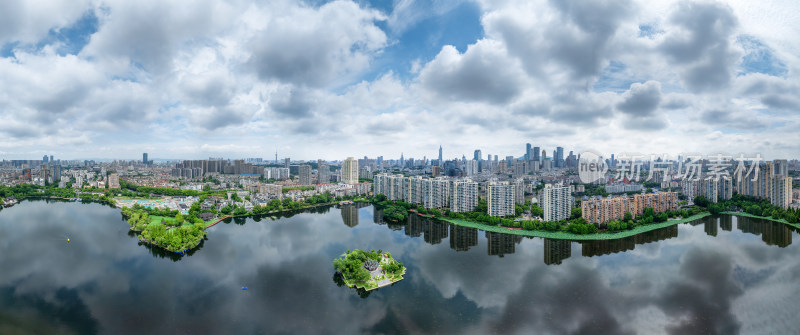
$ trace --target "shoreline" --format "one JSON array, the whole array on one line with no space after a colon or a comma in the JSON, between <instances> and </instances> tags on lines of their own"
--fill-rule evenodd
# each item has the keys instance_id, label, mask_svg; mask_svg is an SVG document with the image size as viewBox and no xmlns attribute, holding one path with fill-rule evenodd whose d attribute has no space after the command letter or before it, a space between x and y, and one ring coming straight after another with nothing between
<instances>
[{"instance_id":1,"label":"shoreline","mask_svg":"<svg viewBox=\"0 0 800 335\"><path fill-rule=\"evenodd\" d=\"M790 223L783 219L777 219L770 217L759 216L744 212L730 212L726 211L724 212L720 212L720 214L732 215L737 216L741 216L750 218L767 220L788 225L795 228L800 229L800 224Z\"/></svg>"},{"instance_id":2,"label":"shoreline","mask_svg":"<svg viewBox=\"0 0 800 335\"><path fill-rule=\"evenodd\" d=\"M408 210L412 214L442 221L459 226L497 233L530 237L535 237L564 240L584 241L599 240L611 240L624 238L666 227L696 220L712 215L709 211L681 219L671 219L665 222L645 225L629 230L612 233L600 233L580 235L566 232L556 231L557 232L517 229L511 229L470 221L440 217L419 213L413 210ZM281 210L260 214L227 215L219 218L204 228L207 229L226 219L245 217L269 216L277 214L327 206L336 206L339 202L330 202L332 203L316 204L296 209ZM749 218L767 220L784 224L800 230L800 224L790 223L783 219L753 215L745 212L732 212L726 211L719 214L748 217ZM106 204L119 209L114 198L110 201L98 199L87 199L75 198L74 201L91 202ZM27 197L18 200L51 199L72 202L74 198L66 198L49 196L41 197ZM166 251L171 251L158 245L150 243ZM357 202L367 202L376 207L376 204L366 201Z\"/></svg>"},{"instance_id":3,"label":"shoreline","mask_svg":"<svg viewBox=\"0 0 800 335\"><path fill-rule=\"evenodd\" d=\"M579 235L571 233L558 231L554 232L533 230L515 229L510 230L507 228L487 225L475 222L441 217L436 219L460 226L478 229L491 232L532 237L566 240L582 241L593 240L611 240L629 237L654 230L692 221L712 215L708 212L703 212L686 218L680 219L669 220L665 222L643 225L630 230L613 233L600 233Z\"/></svg>"}]
</instances>

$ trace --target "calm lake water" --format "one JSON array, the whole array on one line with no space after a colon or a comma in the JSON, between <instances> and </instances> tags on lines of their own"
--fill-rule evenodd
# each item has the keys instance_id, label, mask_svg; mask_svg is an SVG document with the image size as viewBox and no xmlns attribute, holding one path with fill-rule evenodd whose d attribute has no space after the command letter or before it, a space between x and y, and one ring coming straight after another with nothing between
<instances>
[{"instance_id":1,"label":"calm lake water","mask_svg":"<svg viewBox=\"0 0 800 335\"><path fill-rule=\"evenodd\" d=\"M620 240L583 243L514 237L412 218L407 225L379 224L373 207L324 208L280 218L240 219L212 227L206 241L190 256L178 257L139 245L117 209L97 204L33 201L0 211L0 334L151 334L404 333L479 334L494 333L677 334L708 333L787 334L800 332L800 248L796 231L781 224L737 217L708 218ZM349 248L384 249L409 268L405 280L369 293L339 285L331 261Z\"/></svg>"}]
</instances>

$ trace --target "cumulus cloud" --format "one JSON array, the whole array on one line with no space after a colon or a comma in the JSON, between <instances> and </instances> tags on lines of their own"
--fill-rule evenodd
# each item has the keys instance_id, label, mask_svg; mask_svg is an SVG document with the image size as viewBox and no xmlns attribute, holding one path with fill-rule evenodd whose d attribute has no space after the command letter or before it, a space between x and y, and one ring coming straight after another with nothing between
<instances>
[{"instance_id":1,"label":"cumulus cloud","mask_svg":"<svg viewBox=\"0 0 800 335\"><path fill-rule=\"evenodd\" d=\"M269 106L276 112L285 117L298 118L309 116L312 103L308 90L304 88L288 87L284 87L274 92L270 97Z\"/></svg>"},{"instance_id":2,"label":"cumulus cloud","mask_svg":"<svg viewBox=\"0 0 800 335\"><path fill-rule=\"evenodd\" d=\"M683 2L679 4L670 16L669 22L674 25L668 32L659 48L673 63L683 68L680 72L682 80L689 89L699 92L708 91L715 91L728 86L733 75L733 67L738 59L739 52L731 46L731 41L738 25L738 21L731 8L724 4Z\"/></svg>"},{"instance_id":3,"label":"cumulus cloud","mask_svg":"<svg viewBox=\"0 0 800 335\"><path fill-rule=\"evenodd\" d=\"M199 136L221 145L235 135L303 154L310 152L287 143L337 143L353 133L364 151L331 149L329 160L341 155L388 155L385 151L425 154L452 140L456 150L471 152L475 143L486 143L484 151L514 153L521 138L546 137L541 145L580 145L603 132L612 147L646 145L643 141L625 144L625 138L636 138L645 130L666 134L692 129L702 133L734 130L744 143L767 132L780 135L769 143L784 156L796 152L797 135L785 127L795 124L791 113L800 108L800 85L796 77L800 62L785 32L791 30L771 22L762 26L753 18L776 12L798 12L776 6L743 7L740 3L641 1L592 2L535 0L479 1L480 27L469 27L485 33L462 48L462 42L442 40L441 44L419 49L415 46L437 40L423 37L431 19L445 18L458 4L399 0L381 11L357 1L310 2L276 1L267 2L203 0L196 2L49 0L31 6L19 0L0 3L0 120L0 130L10 143L25 143L7 155L27 159L34 139L57 134L63 143L89 144L115 142L119 152L129 156L139 151L140 143L166 140L161 134L187 139L176 146L192 147L188 139ZM671 148L704 144L725 147L729 142L688 134L683 139L659 139ZM88 147L75 148L73 152L86 152ZM795 22L780 15L779 22ZM66 150L46 145L48 151ZM230 154L251 156L249 151Z\"/></svg>"},{"instance_id":4,"label":"cumulus cloud","mask_svg":"<svg viewBox=\"0 0 800 335\"><path fill-rule=\"evenodd\" d=\"M421 70L419 77L421 83L424 88L452 100L480 101L498 104L509 102L521 92L522 79L517 64L514 60L508 58L500 43L490 40L482 40L469 46L466 52L462 54L452 46L444 46L438 55Z\"/></svg>"},{"instance_id":5,"label":"cumulus cloud","mask_svg":"<svg viewBox=\"0 0 800 335\"><path fill-rule=\"evenodd\" d=\"M273 17L264 28L255 35L249 43L252 47L252 55L248 62L262 80L278 80L299 85L307 85L320 87L335 84L340 77L352 76L367 68L371 58L387 44L387 38L384 32L376 26L374 22L385 19L378 11L361 8L353 2L343 1L334 1L318 8L296 7L278 17Z\"/></svg>"},{"instance_id":6,"label":"cumulus cloud","mask_svg":"<svg viewBox=\"0 0 800 335\"><path fill-rule=\"evenodd\" d=\"M622 95L623 101L615 106L621 111L627 114L639 116L650 116L658 107L661 100L661 86L659 82L655 81L648 81L642 84L638 83L632 84L626 93Z\"/></svg>"},{"instance_id":7,"label":"cumulus cloud","mask_svg":"<svg viewBox=\"0 0 800 335\"><path fill-rule=\"evenodd\" d=\"M38 1L34 4L24 0L9 0L0 2L0 46L6 43L16 42L26 44L35 43L46 36L51 29L68 26L82 16L91 1L87 0L48 0Z\"/></svg>"}]
</instances>

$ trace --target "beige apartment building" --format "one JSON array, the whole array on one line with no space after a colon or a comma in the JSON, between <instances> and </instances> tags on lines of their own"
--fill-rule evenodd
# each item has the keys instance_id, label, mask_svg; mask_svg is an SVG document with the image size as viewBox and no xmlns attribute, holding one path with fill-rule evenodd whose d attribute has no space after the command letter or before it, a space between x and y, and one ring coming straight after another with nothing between
<instances>
[{"instance_id":1,"label":"beige apartment building","mask_svg":"<svg viewBox=\"0 0 800 335\"><path fill-rule=\"evenodd\" d=\"M605 223L614 220L619 220L623 219L626 212L630 212L633 217L639 216L643 213L645 208L653 208L656 213L664 212L677 209L677 192L657 192L659 193L637 194L632 197L624 196L609 198L600 198L585 200L581 203L582 212L582 216L588 223Z\"/></svg>"}]
</instances>

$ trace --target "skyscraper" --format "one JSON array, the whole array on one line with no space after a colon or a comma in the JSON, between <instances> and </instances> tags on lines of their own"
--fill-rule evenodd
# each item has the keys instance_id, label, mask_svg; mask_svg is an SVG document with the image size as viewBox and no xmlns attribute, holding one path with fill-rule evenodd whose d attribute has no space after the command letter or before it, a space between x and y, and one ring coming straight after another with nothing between
<instances>
[{"instance_id":1,"label":"skyscraper","mask_svg":"<svg viewBox=\"0 0 800 335\"><path fill-rule=\"evenodd\" d=\"M43 163L47 163L48 161L48 156L46 155L44 155L42 161Z\"/></svg>"},{"instance_id":2,"label":"skyscraper","mask_svg":"<svg viewBox=\"0 0 800 335\"><path fill-rule=\"evenodd\" d=\"M527 143L526 145L526 149L524 155L524 159L527 161L529 161L533 158L530 156L532 147L530 143Z\"/></svg>"},{"instance_id":3,"label":"skyscraper","mask_svg":"<svg viewBox=\"0 0 800 335\"><path fill-rule=\"evenodd\" d=\"M358 184L358 161L352 157L348 157L342 164L341 173L341 178L342 182L346 184L353 185Z\"/></svg>"},{"instance_id":4,"label":"skyscraper","mask_svg":"<svg viewBox=\"0 0 800 335\"><path fill-rule=\"evenodd\" d=\"M564 167L564 148L559 146L556 150L554 157L555 161L556 161L557 167L562 168Z\"/></svg>"},{"instance_id":5,"label":"skyscraper","mask_svg":"<svg viewBox=\"0 0 800 335\"><path fill-rule=\"evenodd\" d=\"M482 159L482 153L480 149L478 149L474 151L474 160L479 161L483 160Z\"/></svg>"},{"instance_id":6,"label":"skyscraper","mask_svg":"<svg viewBox=\"0 0 800 335\"><path fill-rule=\"evenodd\" d=\"M143 158L142 163L144 164L148 164L148 153L143 153Z\"/></svg>"},{"instance_id":7,"label":"skyscraper","mask_svg":"<svg viewBox=\"0 0 800 335\"><path fill-rule=\"evenodd\" d=\"M284 161L284 168L289 168L290 166L290 158L285 158Z\"/></svg>"},{"instance_id":8,"label":"skyscraper","mask_svg":"<svg viewBox=\"0 0 800 335\"><path fill-rule=\"evenodd\" d=\"M438 165L440 165L441 167L443 160L443 152L442 147L440 144L438 155Z\"/></svg>"},{"instance_id":9,"label":"skyscraper","mask_svg":"<svg viewBox=\"0 0 800 335\"><path fill-rule=\"evenodd\" d=\"M540 147L536 146L538 147L533 147L533 158L532 156L533 161L538 162L540 162L541 161L540 156L540 151L541 151Z\"/></svg>"}]
</instances>

